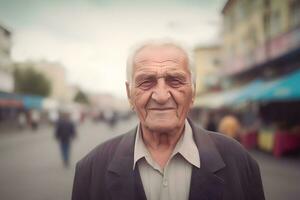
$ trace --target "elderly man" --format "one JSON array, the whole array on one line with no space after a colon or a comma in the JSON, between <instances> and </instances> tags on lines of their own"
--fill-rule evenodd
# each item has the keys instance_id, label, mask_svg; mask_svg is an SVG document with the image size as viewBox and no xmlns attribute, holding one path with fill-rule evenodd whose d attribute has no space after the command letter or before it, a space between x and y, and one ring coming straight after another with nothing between
<instances>
[{"instance_id":1,"label":"elderly man","mask_svg":"<svg viewBox=\"0 0 300 200\"><path fill-rule=\"evenodd\" d=\"M180 46L172 42L160 41L150 41L139 46L128 59L127 68L127 80L126 85L129 102L139 117L140 123L136 128L123 135L108 141L98 146L77 164L74 181L72 199L77 200L121 199L126 200L185 200L189 199L214 200L241 200L245 199L254 200L264 200L264 194L258 165L244 149L235 141L220 134L207 131L199 127L187 118L187 114L193 103L195 95L195 79L193 67L187 52Z\"/></svg>"}]
</instances>

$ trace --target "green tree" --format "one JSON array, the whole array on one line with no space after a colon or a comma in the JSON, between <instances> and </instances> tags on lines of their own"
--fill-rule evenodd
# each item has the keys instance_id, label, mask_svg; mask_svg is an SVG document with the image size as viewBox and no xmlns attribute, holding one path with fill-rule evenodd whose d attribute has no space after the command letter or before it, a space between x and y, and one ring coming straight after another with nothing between
<instances>
[{"instance_id":1,"label":"green tree","mask_svg":"<svg viewBox=\"0 0 300 200\"><path fill-rule=\"evenodd\" d=\"M89 100L87 96L83 91L79 89L76 94L74 98L74 101L77 102L85 104L89 104Z\"/></svg>"},{"instance_id":2,"label":"green tree","mask_svg":"<svg viewBox=\"0 0 300 200\"><path fill-rule=\"evenodd\" d=\"M43 96L47 96L50 94L51 90L51 83L44 74L41 73L37 71L31 67L20 67L16 66L14 72L15 92L21 93L24 94L38 95Z\"/></svg>"}]
</instances>

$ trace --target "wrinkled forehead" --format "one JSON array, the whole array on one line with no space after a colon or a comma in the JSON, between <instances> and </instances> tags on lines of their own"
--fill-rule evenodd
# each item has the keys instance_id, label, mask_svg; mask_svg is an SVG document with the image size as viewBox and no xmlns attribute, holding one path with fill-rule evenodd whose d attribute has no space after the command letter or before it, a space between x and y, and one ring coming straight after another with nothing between
<instances>
[{"instance_id":1,"label":"wrinkled forehead","mask_svg":"<svg viewBox=\"0 0 300 200\"><path fill-rule=\"evenodd\" d=\"M166 66L175 67L179 66L183 67L187 67L188 64L187 57L186 53L181 49L175 46L167 45L163 45L165 46L147 46L139 50L136 54L133 61L134 67L135 68L141 66Z\"/></svg>"}]
</instances>

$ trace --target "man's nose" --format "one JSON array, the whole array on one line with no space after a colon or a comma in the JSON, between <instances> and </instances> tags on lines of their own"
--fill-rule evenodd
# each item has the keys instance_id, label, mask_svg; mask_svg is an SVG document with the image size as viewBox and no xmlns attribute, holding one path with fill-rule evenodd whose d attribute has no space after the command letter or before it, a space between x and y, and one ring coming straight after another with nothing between
<instances>
[{"instance_id":1,"label":"man's nose","mask_svg":"<svg viewBox=\"0 0 300 200\"><path fill-rule=\"evenodd\" d=\"M152 97L157 103L162 104L167 103L171 96L168 85L166 84L164 79L163 78L159 78L161 79L158 79L156 87L154 88L153 89Z\"/></svg>"}]
</instances>

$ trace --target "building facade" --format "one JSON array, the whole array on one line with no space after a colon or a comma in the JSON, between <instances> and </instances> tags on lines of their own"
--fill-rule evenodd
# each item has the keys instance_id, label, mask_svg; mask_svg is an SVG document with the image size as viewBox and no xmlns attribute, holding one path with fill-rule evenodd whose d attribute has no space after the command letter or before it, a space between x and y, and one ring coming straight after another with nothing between
<instances>
[{"instance_id":1,"label":"building facade","mask_svg":"<svg viewBox=\"0 0 300 200\"><path fill-rule=\"evenodd\" d=\"M289 69L288 65L298 62L297 55L299 58L300 40L300 0L254 0L250 1L244 0L228 0L225 5L222 11L223 17L223 47L222 53L224 65L224 73L229 76L234 77L242 77L244 81L250 81L242 74L246 74L250 79L259 74L263 76L268 76L272 75L278 71L282 72L281 70L277 70L279 67Z\"/></svg>"},{"instance_id":2,"label":"building facade","mask_svg":"<svg viewBox=\"0 0 300 200\"><path fill-rule=\"evenodd\" d=\"M14 82L12 72L12 70L11 49L12 44L11 39L11 33L8 29L1 25L0 26L0 91L7 92L12 92L14 88Z\"/></svg>"},{"instance_id":3,"label":"building facade","mask_svg":"<svg viewBox=\"0 0 300 200\"><path fill-rule=\"evenodd\" d=\"M209 90L213 90L217 88L219 84L218 80L219 72L221 65L220 57L221 55L221 49L219 45L214 45L210 46L200 46L194 49L194 53L196 72L197 73L196 78L197 76L196 85L196 94L199 95Z\"/></svg>"},{"instance_id":4,"label":"building facade","mask_svg":"<svg viewBox=\"0 0 300 200\"><path fill-rule=\"evenodd\" d=\"M223 103L232 109L236 108L240 101L244 103L243 110L239 110L241 118L245 130L250 130L254 123L249 123L251 118L259 121L259 128L253 132L247 131L242 141L247 142L250 137L255 136L254 144L263 150L271 152L278 157L285 153L300 150L300 141L297 135L299 135L300 113L300 92L299 88L300 80L300 0L228 0L225 4L222 11L223 17L223 46L222 54L224 79L229 80L231 87L227 90L222 92L213 98L208 99L207 103L215 99L222 99ZM290 143L287 141L294 141Z\"/></svg>"},{"instance_id":5,"label":"building facade","mask_svg":"<svg viewBox=\"0 0 300 200\"><path fill-rule=\"evenodd\" d=\"M54 62L45 61L41 61L36 63L37 69L39 70L50 80L52 88L51 92L50 97L58 100L62 102L66 102L70 101L69 87L66 78L66 73L65 69L60 63Z\"/></svg>"}]
</instances>

